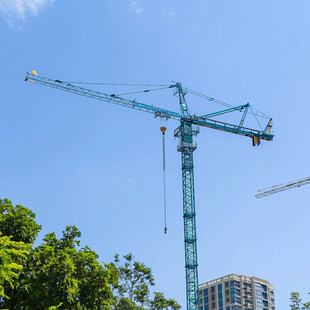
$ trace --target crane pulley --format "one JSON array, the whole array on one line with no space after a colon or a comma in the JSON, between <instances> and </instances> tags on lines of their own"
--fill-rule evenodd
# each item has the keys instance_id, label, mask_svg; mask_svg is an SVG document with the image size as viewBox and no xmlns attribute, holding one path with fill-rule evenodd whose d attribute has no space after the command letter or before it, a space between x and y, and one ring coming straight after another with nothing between
<instances>
[{"instance_id":1,"label":"crane pulley","mask_svg":"<svg viewBox=\"0 0 310 310\"><path fill-rule=\"evenodd\" d=\"M195 199L194 190L194 176L193 153L197 147L194 137L199 133L199 127L206 127L252 138L254 145L258 145L261 140L272 141L274 136L271 132L272 121L271 119L264 130L244 127L244 121L250 107L255 118L260 117L266 118L266 115L258 111L254 112L249 104L239 107L232 108L232 106L215 99L190 90L184 90L180 82L166 86L175 90L174 94L178 97L179 101L180 113L171 111L136 101L127 99L115 94L107 94L75 85L79 83L76 83L50 79L37 75L34 70L32 73L27 73L25 80L38 84L86 97L119 105L141 111L152 113L155 117L159 117L166 120L171 119L179 121L181 125L174 132L174 136L179 138L179 144L176 149L181 153L182 165L183 212L184 228L185 260L186 286L186 296L187 310L198 310L198 270L197 249ZM211 115L198 116L194 114L190 114L185 97L186 93L190 93L210 101L229 107L229 111L225 110L216 112ZM227 123L213 119L217 115L228 113L241 109L244 111L241 121L236 124ZM163 143L164 191L165 189L165 166L164 133L163 128Z\"/></svg>"}]
</instances>

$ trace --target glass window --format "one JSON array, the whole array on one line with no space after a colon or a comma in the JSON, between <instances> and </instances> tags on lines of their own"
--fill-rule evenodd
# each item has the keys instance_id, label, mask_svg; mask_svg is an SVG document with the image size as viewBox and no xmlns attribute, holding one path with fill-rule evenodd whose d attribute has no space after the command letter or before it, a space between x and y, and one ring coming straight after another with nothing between
<instances>
[{"instance_id":1,"label":"glass window","mask_svg":"<svg viewBox=\"0 0 310 310\"><path fill-rule=\"evenodd\" d=\"M227 305L226 310L230 310L230 306L228 306Z\"/></svg>"},{"instance_id":2,"label":"glass window","mask_svg":"<svg viewBox=\"0 0 310 310\"><path fill-rule=\"evenodd\" d=\"M202 304L202 299L200 297L199 302L199 304Z\"/></svg>"},{"instance_id":3,"label":"glass window","mask_svg":"<svg viewBox=\"0 0 310 310\"><path fill-rule=\"evenodd\" d=\"M222 292L219 292L218 295L218 299L222 299L223 297L222 296Z\"/></svg>"},{"instance_id":4,"label":"glass window","mask_svg":"<svg viewBox=\"0 0 310 310\"><path fill-rule=\"evenodd\" d=\"M261 285L264 292L267 292L267 286L262 284L263 285Z\"/></svg>"},{"instance_id":5,"label":"glass window","mask_svg":"<svg viewBox=\"0 0 310 310\"><path fill-rule=\"evenodd\" d=\"M228 288L229 286L229 282L225 282L225 288Z\"/></svg>"},{"instance_id":6,"label":"glass window","mask_svg":"<svg viewBox=\"0 0 310 310\"><path fill-rule=\"evenodd\" d=\"M267 297L267 293L265 292L262 293L263 299L267 299L265 300L269 299Z\"/></svg>"},{"instance_id":7,"label":"glass window","mask_svg":"<svg viewBox=\"0 0 310 310\"><path fill-rule=\"evenodd\" d=\"M208 297L207 295L205 298L204 296L204 303L207 304L209 302Z\"/></svg>"},{"instance_id":8,"label":"glass window","mask_svg":"<svg viewBox=\"0 0 310 310\"><path fill-rule=\"evenodd\" d=\"M222 308L223 306L223 301L221 299L219 302L219 307Z\"/></svg>"},{"instance_id":9,"label":"glass window","mask_svg":"<svg viewBox=\"0 0 310 310\"><path fill-rule=\"evenodd\" d=\"M263 306L267 308L268 308L268 301L263 301Z\"/></svg>"},{"instance_id":10,"label":"glass window","mask_svg":"<svg viewBox=\"0 0 310 310\"><path fill-rule=\"evenodd\" d=\"M207 296L208 294L208 288L204 289L204 296Z\"/></svg>"},{"instance_id":11,"label":"glass window","mask_svg":"<svg viewBox=\"0 0 310 310\"><path fill-rule=\"evenodd\" d=\"M216 300L215 299L215 294L213 294L212 297L212 301Z\"/></svg>"},{"instance_id":12,"label":"glass window","mask_svg":"<svg viewBox=\"0 0 310 310\"><path fill-rule=\"evenodd\" d=\"M214 293L215 291L215 286L211 287L211 293Z\"/></svg>"},{"instance_id":13,"label":"glass window","mask_svg":"<svg viewBox=\"0 0 310 310\"><path fill-rule=\"evenodd\" d=\"M230 284L231 287L234 287L234 281L231 281Z\"/></svg>"},{"instance_id":14,"label":"glass window","mask_svg":"<svg viewBox=\"0 0 310 310\"><path fill-rule=\"evenodd\" d=\"M222 292L222 284L218 284L218 292Z\"/></svg>"},{"instance_id":15,"label":"glass window","mask_svg":"<svg viewBox=\"0 0 310 310\"><path fill-rule=\"evenodd\" d=\"M227 297L229 294L229 290L226 290L225 293Z\"/></svg>"},{"instance_id":16,"label":"glass window","mask_svg":"<svg viewBox=\"0 0 310 310\"><path fill-rule=\"evenodd\" d=\"M226 298L226 302L229 303L230 299L228 298Z\"/></svg>"},{"instance_id":17,"label":"glass window","mask_svg":"<svg viewBox=\"0 0 310 310\"><path fill-rule=\"evenodd\" d=\"M203 306L199 306L199 310L203 310Z\"/></svg>"},{"instance_id":18,"label":"glass window","mask_svg":"<svg viewBox=\"0 0 310 310\"><path fill-rule=\"evenodd\" d=\"M202 295L202 290L199 290L199 295Z\"/></svg>"},{"instance_id":19,"label":"glass window","mask_svg":"<svg viewBox=\"0 0 310 310\"><path fill-rule=\"evenodd\" d=\"M235 297L232 297L231 299L231 303L235 303Z\"/></svg>"},{"instance_id":20,"label":"glass window","mask_svg":"<svg viewBox=\"0 0 310 310\"><path fill-rule=\"evenodd\" d=\"M215 309L216 306L214 301L212 304L212 309Z\"/></svg>"},{"instance_id":21,"label":"glass window","mask_svg":"<svg viewBox=\"0 0 310 310\"><path fill-rule=\"evenodd\" d=\"M209 305L208 304L204 306L204 310L209 310Z\"/></svg>"}]
</instances>

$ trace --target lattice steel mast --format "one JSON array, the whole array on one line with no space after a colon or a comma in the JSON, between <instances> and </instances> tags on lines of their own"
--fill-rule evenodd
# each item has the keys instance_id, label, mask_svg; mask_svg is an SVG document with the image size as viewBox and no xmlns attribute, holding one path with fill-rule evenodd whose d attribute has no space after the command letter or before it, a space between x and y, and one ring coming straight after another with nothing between
<instances>
[{"instance_id":1,"label":"lattice steel mast","mask_svg":"<svg viewBox=\"0 0 310 310\"><path fill-rule=\"evenodd\" d=\"M189 111L185 98L185 92L182 87L180 82L167 87L176 89L175 94L179 96L180 113L170 111L156 107L120 97L114 94L109 95L104 93L80 87L71 83L58 80L54 80L39 76L34 71L31 73L27 73L25 80L61 90L102 101L108 102L146 112L152 113L156 117L168 119L170 118L180 121L180 126L174 131L174 136L179 138L179 143L177 150L181 153L182 165L183 205L184 229L185 257L186 285L186 290L187 310L198 310L198 264L197 259L195 197L194 192L194 176L193 153L197 146L196 142L192 140L199 132L199 126L215 129L249 137L251 137L253 142L253 146L259 145L261 139L269 141L273 140L273 136L270 132L272 125L272 120L271 118L264 130L259 130L243 127L244 121L250 106L249 104L242 105L202 116L191 115ZM240 123L236 125L227 123L212 119L212 117L236 111L244 111ZM210 102L216 99L199 94ZM200 93L191 91L192 94L196 95Z\"/></svg>"}]
</instances>

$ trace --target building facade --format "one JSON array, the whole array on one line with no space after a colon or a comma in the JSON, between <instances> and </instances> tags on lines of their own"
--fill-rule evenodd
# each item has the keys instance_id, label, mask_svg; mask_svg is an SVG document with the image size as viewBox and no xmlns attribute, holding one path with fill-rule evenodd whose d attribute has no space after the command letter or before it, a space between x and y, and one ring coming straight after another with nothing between
<instances>
[{"instance_id":1,"label":"building facade","mask_svg":"<svg viewBox=\"0 0 310 310\"><path fill-rule=\"evenodd\" d=\"M254 277L248 277L243 275L232 274L210 281L203 283L199 285L199 310L275 310L275 303L274 288L268 281Z\"/></svg>"}]
</instances>

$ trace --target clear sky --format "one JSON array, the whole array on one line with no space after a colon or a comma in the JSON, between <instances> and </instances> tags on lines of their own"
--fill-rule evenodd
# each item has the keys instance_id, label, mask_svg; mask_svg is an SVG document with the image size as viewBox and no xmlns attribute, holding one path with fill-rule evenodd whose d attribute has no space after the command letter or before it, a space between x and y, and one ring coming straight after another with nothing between
<instances>
[{"instance_id":1,"label":"clear sky","mask_svg":"<svg viewBox=\"0 0 310 310\"><path fill-rule=\"evenodd\" d=\"M82 242L96 251L105 262L112 260L114 253L126 254L130 252L153 269L158 289L185 305L185 286L180 154L176 150L177 142L173 137L173 131L179 124L175 121L167 121L167 171L168 235L163 235L161 122L150 114L132 111L106 103L99 103L24 82L25 73L34 69L43 76L70 81L170 84L173 79L190 88L237 106L248 102L274 118L274 142L264 142L254 149L249 138L203 128L197 138L198 149L194 152L199 271L199 283L231 273L253 275L270 281L275 287L277 309L288 309L290 291L300 291L305 299L310 289L309 249L310 229L309 185L260 199L253 197L258 189L310 175L308 129L310 109L310 17L310 0L272 0L146 1L0 0L0 50L1 112L0 133L1 148L0 173L0 195L33 210L43 228L40 238L46 233L54 231L58 234L68 225L76 225L82 232ZM178 103L170 90L157 94L146 94L136 97L141 101L178 111ZM191 112L213 112L214 107L191 96L186 96ZM102 91L121 93L123 88L112 89L101 88Z\"/></svg>"}]
</instances>

